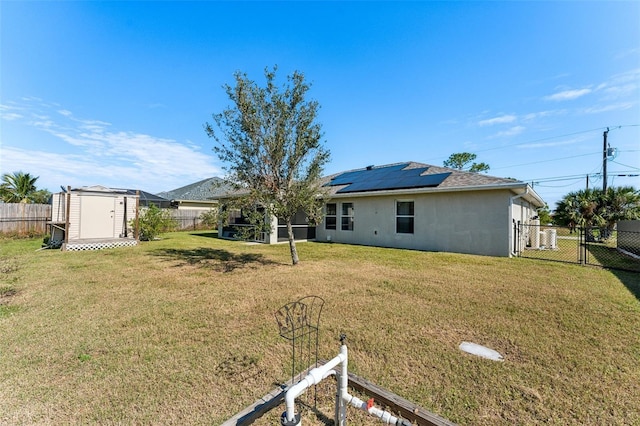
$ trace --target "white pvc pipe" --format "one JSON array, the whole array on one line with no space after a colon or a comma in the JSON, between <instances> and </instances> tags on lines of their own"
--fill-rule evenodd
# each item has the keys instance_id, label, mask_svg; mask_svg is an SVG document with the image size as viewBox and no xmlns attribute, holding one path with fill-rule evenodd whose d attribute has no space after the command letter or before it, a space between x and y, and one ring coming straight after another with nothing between
<instances>
[{"instance_id":1,"label":"white pvc pipe","mask_svg":"<svg viewBox=\"0 0 640 426\"><path fill-rule=\"evenodd\" d=\"M368 407L367 403L348 393L348 352L346 344L342 344L340 354L322 366L313 369L301 380L287 391L285 395L286 411L286 420L292 424L295 424L295 399L300 395L308 388L318 383L322 380L330 375L335 373L334 368L341 363L338 388L338 397L341 402L339 410L340 425L342 425L346 415L345 411L347 403L381 419L385 424L398 425L410 425L412 424L392 415L388 412L374 407Z\"/></svg>"},{"instance_id":2,"label":"white pvc pipe","mask_svg":"<svg viewBox=\"0 0 640 426\"><path fill-rule=\"evenodd\" d=\"M344 356L345 360L341 365L339 377L338 390L339 407L337 407L338 411L338 415L335 420L336 426L344 426L346 423L346 405L345 400L343 396L348 394L348 352L346 344L341 345L340 354Z\"/></svg>"},{"instance_id":3,"label":"white pvc pipe","mask_svg":"<svg viewBox=\"0 0 640 426\"><path fill-rule=\"evenodd\" d=\"M342 349L340 354L322 366L312 369L305 377L296 384L287 390L285 395L286 411L286 417L288 422L293 422L295 418L295 399L300 395L308 388L318 383L323 379L328 376L335 373L333 370L338 364L343 363L346 369L347 360L346 355L346 346L342 345L345 349L343 353Z\"/></svg>"},{"instance_id":4,"label":"white pvc pipe","mask_svg":"<svg viewBox=\"0 0 640 426\"><path fill-rule=\"evenodd\" d=\"M404 424L402 419L400 419L392 415L388 412L375 407L369 407L367 402L363 401L358 398L347 393L342 395L343 400L347 403L357 408L367 412L371 415L378 417L384 424L399 425Z\"/></svg>"}]
</instances>

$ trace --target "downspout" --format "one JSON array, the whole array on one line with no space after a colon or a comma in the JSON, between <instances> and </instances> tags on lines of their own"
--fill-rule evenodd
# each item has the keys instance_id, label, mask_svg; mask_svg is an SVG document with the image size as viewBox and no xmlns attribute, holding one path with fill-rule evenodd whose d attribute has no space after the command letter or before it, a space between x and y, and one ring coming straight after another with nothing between
<instances>
[{"instance_id":1,"label":"downspout","mask_svg":"<svg viewBox=\"0 0 640 426\"><path fill-rule=\"evenodd\" d=\"M512 247L511 247L514 236L513 234L514 230L513 223L514 225L513 211L513 207L514 201L525 196L529 194L529 187L530 186L526 185L524 193L520 194L510 197L509 204L509 224L510 228L509 235L509 247L510 245L509 254L510 252L509 258L516 254Z\"/></svg>"},{"instance_id":2,"label":"downspout","mask_svg":"<svg viewBox=\"0 0 640 426\"><path fill-rule=\"evenodd\" d=\"M134 237L138 242L140 237L139 228L139 210L140 206L139 199L140 191L136 189L136 194L135 215L135 220Z\"/></svg>"},{"instance_id":3,"label":"downspout","mask_svg":"<svg viewBox=\"0 0 640 426\"><path fill-rule=\"evenodd\" d=\"M69 241L70 227L70 219L71 211L70 213L71 203L71 187L67 185L66 198L66 204L65 221L65 225L64 243L63 245L65 251L66 247Z\"/></svg>"},{"instance_id":4,"label":"downspout","mask_svg":"<svg viewBox=\"0 0 640 426\"><path fill-rule=\"evenodd\" d=\"M123 200L124 206L123 225L123 230L124 238L128 238L127 219L127 196L125 195Z\"/></svg>"}]
</instances>

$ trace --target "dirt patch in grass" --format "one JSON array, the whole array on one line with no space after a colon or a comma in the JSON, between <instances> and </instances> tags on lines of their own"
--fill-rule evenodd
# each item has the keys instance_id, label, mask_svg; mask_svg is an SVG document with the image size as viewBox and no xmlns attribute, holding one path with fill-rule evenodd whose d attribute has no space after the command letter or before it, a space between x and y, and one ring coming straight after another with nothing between
<instances>
[{"instance_id":1,"label":"dirt patch in grass","mask_svg":"<svg viewBox=\"0 0 640 426\"><path fill-rule=\"evenodd\" d=\"M15 274L19 268L16 261L10 258L0 258L0 318L8 316L18 311L19 307L11 304L14 298L19 293L14 283L18 280Z\"/></svg>"},{"instance_id":2,"label":"dirt patch in grass","mask_svg":"<svg viewBox=\"0 0 640 426\"><path fill-rule=\"evenodd\" d=\"M17 294L17 290L12 286L6 285L0 285L0 304L6 303L9 299Z\"/></svg>"}]
</instances>

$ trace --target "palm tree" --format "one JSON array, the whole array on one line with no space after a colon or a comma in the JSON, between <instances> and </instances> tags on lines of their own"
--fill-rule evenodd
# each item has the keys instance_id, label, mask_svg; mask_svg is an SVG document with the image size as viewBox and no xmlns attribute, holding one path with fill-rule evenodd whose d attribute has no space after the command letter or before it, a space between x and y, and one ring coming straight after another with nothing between
<instances>
[{"instance_id":1,"label":"palm tree","mask_svg":"<svg viewBox=\"0 0 640 426\"><path fill-rule=\"evenodd\" d=\"M582 227L586 225L587 220L583 214L588 211L589 207L588 200L584 191L580 191L576 192L571 192L566 195L556 204L556 208L554 212L554 222L559 225L570 227L570 232L573 232L577 226Z\"/></svg>"},{"instance_id":2,"label":"palm tree","mask_svg":"<svg viewBox=\"0 0 640 426\"><path fill-rule=\"evenodd\" d=\"M619 220L640 218L640 192L631 187L609 187L605 193L600 189L588 189L569 193L558 202L554 214L554 219L557 224L568 226L573 229L577 226L588 228L599 227L601 238L607 239L614 229L616 224Z\"/></svg>"},{"instance_id":3,"label":"palm tree","mask_svg":"<svg viewBox=\"0 0 640 426\"><path fill-rule=\"evenodd\" d=\"M609 187L603 197L603 205L604 209L603 216L606 221L608 231L613 231L616 223L621 220L635 220L640 219L640 191L630 186L622 187Z\"/></svg>"},{"instance_id":4,"label":"palm tree","mask_svg":"<svg viewBox=\"0 0 640 426\"><path fill-rule=\"evenodd\" d=\"M7 203L22 203L45 202L49 195L48 191L44 190L37 190L35 183L38 178L30 175L29 173L24 173L20 171L11 174L5 173L2 177L2 182L0 185L0 199Z\"/></svg>"}]
</instances>

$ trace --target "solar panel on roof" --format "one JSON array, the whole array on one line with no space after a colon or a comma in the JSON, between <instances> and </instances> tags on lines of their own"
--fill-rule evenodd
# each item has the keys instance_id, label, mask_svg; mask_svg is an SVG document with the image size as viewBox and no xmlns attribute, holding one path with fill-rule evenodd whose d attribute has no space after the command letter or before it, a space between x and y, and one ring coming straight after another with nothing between
<instances>
[{"instance_id":1,"label":"solar panel on roof","mask_svg":"<svg viewBox=\"0 0 640 426\"><path fill-rule=\"evenodd\" d=\"M410 164L406 163L397 165L346 172L335 177L325 186L335 186L348 185L336 192L338 193L344 193L374 191L396 189L404 189L426 187L435 187L442 183L451 173L444 173L424 175L421 174L429 168L427 167L404 169Z\"/></svg>"}]
</instances>

